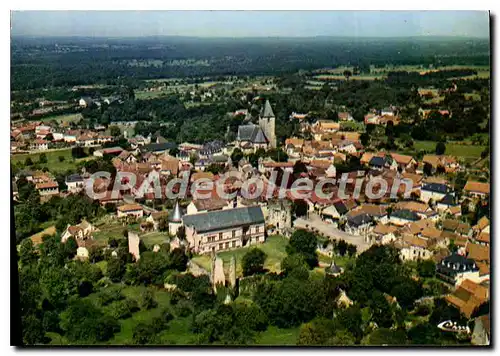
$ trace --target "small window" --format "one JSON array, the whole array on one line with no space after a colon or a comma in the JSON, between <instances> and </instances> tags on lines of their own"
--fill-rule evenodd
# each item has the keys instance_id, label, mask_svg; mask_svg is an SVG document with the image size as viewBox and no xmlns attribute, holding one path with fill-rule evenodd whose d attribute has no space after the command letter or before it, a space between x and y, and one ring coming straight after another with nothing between
<instances>
[{"instance_id":1,"label":"small window","mask_svg":"<svg viewBox=\"0 0 500 356\"><path fill-rule=\"evenodd\" d=\"M258 225L255 230L257 234L258 233L259 233L260 228L259 227Z\"/></svg>"},{"instance_id":2,"label":"small window","mask_svg":"<svg viewBox=\"0 0 500 356\"><path fill-rule=\"evenodd\" d=\"M219 234L219 240L222 240L223 239L223 235L221 231Z\"/></svg>"},{"instance_id":3,"label":"small window","mask_svg":"<svg viewBox=\"0 0 500 356\"><path fill-rule=\"evenodd\" d=\"M219 243L219 250L222 250L223 248L223 244L221 243Z\"/></svg>"},{"instance_id":4,"label":"small window","mask_svg":"<svg viewBox=\"0 0 500 356\"><path fill-rule=\"evenodd\" d=\"M225 244L225 248L228 249L229 247L229 242L226 242Z\"/></svg>"},{"instance_id":5,"label":"small window","mask_svg":"<svg viewBox=\"0 0 500 356\"><path fill-rule=\"evenodd\" d=\"M232 233L232 237L235 238L236 236L236 230L233 230Z\"/></svg>"},{"instance_id":6,"label":"small window","mask_svg":"<svg viewBox=\"0 0 500 356\"><path fill-rule=\"evenodd\" d=\"M232 246L233 248L236 247L236 241L232 241Z\"/></svg>"}]
</instances>

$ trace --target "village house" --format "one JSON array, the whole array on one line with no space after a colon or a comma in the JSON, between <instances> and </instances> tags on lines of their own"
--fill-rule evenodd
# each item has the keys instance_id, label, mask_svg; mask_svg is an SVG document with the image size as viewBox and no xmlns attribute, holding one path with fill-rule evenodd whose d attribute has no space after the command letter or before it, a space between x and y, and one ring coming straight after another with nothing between
<instances>
[{"instance_id":1,"label":"village house","mask_svg":"<svg viewBox=\"0 0 500 356\"><path fill-rule=\"evenodd\" d=\"M141 146L139 146L139 150L141 154L144 154L148 152L158 155L163 154L168 154L170 150L171 150L177 147L177 145L173 142L164 142L162 143L154 143L148 144Z\"/></svg>"},{"instance_id":2,"label":"village house","mask_svg":"<svg viewBox=\"0 0 500 356\"><path fill-rule=\"evenodd\" d=\"M464 279L453 293L446 296L445 298L446 302L457 308L466 318L470 319L474 312L482 305L488 301L489 297L489 288L469 279Z\"/></svg>"},{"instance_id":3,"label":"village house","mask_svg":"<svg viewBox=\"0 0 500 356\"><path fill-rule=\"evenodd\" d=\"M139 146L143 146L151 143L152 138L151 133L146 137L145 137L141 135L136 135L135 137L127 139L130 144L132 149L135 149L139 147Z\"/></svg>"},{"instance_id":4,"label":"village house","mask_svg":"<svg viewBox=\"0 0 500 356\"><path fill-rule=\"evenodd\" d=\"M260 173L265 174L270 174L273 170L277 169L281 169L284 171L288 171L289 173L293 173L294 162L282 162L266 161L262 161L260 162L259 163L259 169Z\"/></svg>"},{"instance_id":5,"label":"village house","mask_svg":"<svg viewBox=\"0 0 500 356\"><path fill-rule=\"evenodd\" d=\"M79 224L72 226L68 224L68 225L61 238L61 242L64 243L66 242L68 238L73 237L77 240L81 240L92 239L92 233L97 230L95 227L85 220L84 220Z\"/></svg>"},{"instance_id":6,"label":"village house","mask_svg":"<svg viewBox=\"0 0 500 356\"><path fill-rule=\"evenodd\" d=\"M430 240L424 239L412 235L404 234L401 240L398 240L397 246L400 250L400 254L403 261L409 261L426 260L432 258L433 253L429 249L432 243Z\"/></svg>"},{"instance_id":7,"label":"village house","mask_svg":"<svg viewBox=\"0 0 500 356\"><path fill-rule=\"evenodd\" d=\"M489 244L479 244L470 242L466 244L465 251L467 257L474 260L477 263L485 263L489 265L490 263L490 249Z\"/></svg>"},{"instance_id":8,"label":"village house","mask_svg":"<svg viewBox=\"0 0 500 356\"><path fill-rule=\"evenodd\" d=\"M59 187L57 182L53 181L46 181L48 182L44 182L36 183L35 187L36 189L39 193L41 197L48 197L59 194Z\"/></svg>"},{"instance_id":9,"label":"village house","mask_svg":"<svg viewBox=\"0 0 500 356\"><path fill-rule=\"evenodd\" d=\"M350 112L338 112L338 117L339 121L354 121L354 119Z\"/></svg>"},{"instance_id":10,"label":"village house","mask_svg":"<svg viewBox=\"0 0 500 356\"><path fill-rule=\"evenodd\" d=\"M388 244L396 240L396 235L399 227L392 225L388 224L384 224L378 223L373 230L368 238L368 243L373 244L375 243L383 245Z\"/></svg>"},{"instance_id":11,"label":"village house","mask_svg":"<svg viewBox=\"0 0 500 356\"><path fill-rule=\"evenodd\" d=\"M373 230L374 220L371 216L365 213L362 213L357 215L353 216L348 215L346 221L345 227L345 231L350 234L360 236L366 236Z\"/></svg>"},{"instance_id":12,"label":"village house","mask_svg":"<svg viewBox=\"0 0 500 356\"><path fill-rule=\"evenodd\" d=\"M386 168L393 170L397 169L397 165L396 161L391 158L389 157L391 156L373 156L368 163L368 165L370 169L377 170L382 170Z\"/></svg>"},{"instance_id":13,"label":"village house","mask_svg":"<svg viewBox=\"0 0 500 356\"><path fill-rule=\"evenodd\" d=\"M117 216L118 218L131 217L139 218L143 217L143 213L144 213L142 206L138 204L124 204L126 205L118 206L117 209Z\"/></svg>"},{"instance_id":14,"label":"village house","mask_svg":"<svg viewBox=\"0 0 500 356\"><path fill-rule=\"evenodd\" d=\"M177 159L171 156L164 156L161 160L160 174L166 176L171 176L176 177L179 171L179 169L180 161Z\"/></svg>"},{"instance_id":15,"label":"village house","mask_svg":"<svg viewBox=\"0 0 500 356\"><path fill-rule=\"evenodd\" d=\"M441 223L442 225L443 230L455 233L462 236L467 237L472 237L472 233L473 233L471 226L469 224L461 222L457 220L451 219L443 219Z\"/></svg>"},{"instance_id":16,"label":"village house","mask_svg":"<svg viewBox=\"0 0 500 356\"><path fill-rule=\"evenodd\" d=\"M73 133L65 133L63 137L64 142L69 143L76 143L77 139L77 134L72 132Z\"/></svg>"},{"instance_id":17,"label":"village house","mask_svg":"<svg viewBox=\"0 0 500 356\"><path fill-rule=\"evenodd\" d=\"M187 215L202 213L219 210L233 208L233 201L228 201L221 198L213 197L208 199L193 199L187 207Z\"/></svg>"},{"instance_id":18,"label":"village house","mask_svg":"<svg viewBox=\"0 0 500 356\"><path fill-rule=\"evenodd\" d=\"M88 133L87 134L83 134L77 137L76 140L76 144L80 146L86 147L90 147L95 145L97 144L97 140L96 137Z\"/></svg>"},{"instance_id":19,"label":"village house","mask_svg":"<svg viewBox=\"0 0 500 356\"><path fill-rule=\"evenodd\" d=\"M76 194L83 190L84 188L84 181L83 177L78 174L74 174L67 176L65 179L65 183L67 187L68 192L73 193L71 194Z\"/></svg>"},{"instance_id":20,"label":"village house","mask_svg":"<svg viewBox=\"0 0 500 356\"><path fill-rule=\"evenodd\" d=\"M133 163L137 162L137 159L133 153L125 150L123 150L118 156L119 159L123 162L129 163Z\"/></svg>"},{"instance_id":21,"label":"village house","mask_svg":"<svg viewBox=\"0 0 500 356\"><path fill-rule=\"evenodd\" d=\"M489 246L490 244L490 233L488 232L481 232L480 234L475 237L475 242L480 245L485 246Z\"/></svg>"},{"instance_id":22,"label":"village house","mask_svg":"<svg viewBox=\"0 0 500 356\"><path fill-rule=\"evenodd\" d=\"M474 260L459 254L454 253L443 259L436 267L436 274L438 278L454 286L458 286L460 284L466 279L471 279L469 280L480 282L479 268Z\"/></svg>"},{"instance_id":23,"label":"village house","mask_svg":"<svg viewBox=\"0 0 500 356\"><path fill-rule=\"evenodd\" d=\"M146 218L146 222L150 223L153 225L153 229L158 232L160 221L163 219L167 220L169 215L167 211L158 211L156 212L151 212L151 214Z\"/></svg>"},{"instance_id":24,"label":"village house","mask_svg":"<svg viewBox=\"0 0 500 356\"><path fill-rule=\"evenodd\" d=\"M101 145L104 144L109 143L114 141L114 137L112 136L99 134L97 137L97 144Z\"/></svg>"},{"instance_id":25,"label":"village house","mask_svg":"<svg viewBox=\"0 0 500 356\"><path fill-rule=\"evenodd\" d=\"M413 171L417 164L417 162L412 156L404 155L393 153L389 154L397 164L398 168L398 170L402 172L407 172L405 171L409 170Z\"/></svg>"},{"instance_id":26,"label":"village house","mask_svg":"<svg viewBox=\"0 0 500 356\"><path fill-rule=\"evenodd\" d=\"M185 227L186 237L190 248L193 252L203 254L243 247L256 244L263 243L265 239L265 222L262 210L260 206L252 206L239 208L219 210L203 213L182 216L182 220Z\"/></svg>"},{"instance_id":27,"label":"village house","mask_svg":"<svg viewBox=\"0 0 500 356\"><path fill-rule=\"evenodd\" d=\"M328 120L318 120L312 125L311 130L312 135L313 133L314 140L319 141L321 141L324 135L328 135L327 134L336 132L340 130L340 123Z\"/></svg>"},{"instance_id":28,"label":"village house","mask_svg":"<svg viewBox=\"0 0 500 356\"><path fill-rule=\"evenodd\" d=\"M79 101L79 105L82 107L89 107L94 101L89 97L81 97Z\"/></svg>"},{"instance_id":29,"label":"village house","mask_svg":"<svg viewBox=\"0 0 500 356\"><path fill-rule=\"evenodd\" d=\"M215 177L213 173L209 172L196 172L192 174L191 173L190 182L191 183L201 180L200 184L207 180L214 181Z\"/></svg>"},{"instance_id":30,"label":"village house","mask_svg":"<svg viewBox=\"0 0 500 356\"><path fill-rule=\"evenodd\" d=\"M426 219L435 215L432 209L426 204L419 202L411 200L407 200L405 201L400 201L395 204L395 209L398 210L408 210L417 214L418 217L421 218Z\"/></svg>"},{"instance_id":31,"label":"village house","mask_svg":"<svg viewBox=\"0 0 500 356\"><path fill-rule=\"evenodd\" d=\"M395 113L393 109L394 108L388 107L384 108L383 108L380 113L383 116L395 116Z\"/></svg>"},{"instance_id":32,"label":"village house","mask_svg":"<svg viewBox=\"0 0 500 356\"><path fill-rule=\"evenodd\" d=\"M386 225L389 221L387 210L388 205L368 204L362 204L351 210L347 215L350 216L354 216L360 214L366 214L372 217L375 222L380 222Z\"/></svg>"},{"instance_id":33,"label":"village house","mask_svg":"<svg viewBox=\"0 0 500 356\"><path fill-rule=\"evenodd\" d=\"M430 165L431 169L431 173L434 174L438 169L442 169L443 171L447 173L451 172L455 172L460 166L455 157L442 155L425 155L422 160L423 165L419 165L418 169L419 173L423 173L423 168L426 164Z\"/></svg>"},{"instance_id":34,"label":"village house","mask_svg":"<svg viewBox=\"0 0 500 356\"><path fill-rule=\"evenodd\" d=\"M420 219L419 215L415 212L411 210L407 209L400 209L402 210L397 210L392 212L390 215L389 222L397 226L403 226L416 221L420 220Z\"/></svg>"},{"instance_id":35,"label":"village house","mask_svg":"<svg viewBox=\"0 0 500 356\"><path fill-rule=\"evenodd\" d=\"M49 142L45 140L41 139L37 139L32 142L29 149L42 151L48 150L48 148Z\"/></svg>"},{"instance_id":36,"label":"village house","mask_svg":"<svg viewBox=\"0 0 500 356\"><path fill-rule=\"evenodd\" d=\"M285 141L285 150L289 157L294 158L300 158L300 155L305 142L305 140L304 139L296 138L287 138Z\"/></svg>"},{"instance_id":37,"label":"village house","mask_svg":"<svg viewBox=\"0 0 500 356\"><path fill-rule=\"evenodd\" d=\"M488 183L479 182L470 180L469 179L463 189L465 195L474 198L484 198L488 196L490 191L490 184Z\"/></svg>"},{"instance_id":38,"label":"village house","mask_svg":"<svg viewBox=\"0 0 500 356\"><path fill-rule=\"evenodd\" d=\"M105 148L103 149L94 151L93 155L97 157L112 156L117 156L121 154L124 150L120 147L118 146L116 147Z\"/></svg>"},{"instance_id":39,"label":"village house","mask_svg":"<svg viewBox=\"0 0 500 356\"><path fill-rule=\"evenodd\" d=\"M489 217L484 216L483 217L479 219L476 225L474 225L473 229L475 234L479 234L485 232L485 233L489 233L490 231L490 222L488 218Z\"/></svg>"},{"instance_id":40,"label":"village house","mask_svg":"<svg viewBox=\"0 0 500 356\"><path fill-rule=\"evenodd\" d=\"M450 194L450 188L446 184L432 183L424 183L420 190L420 200L427 204L431 200L435 203L442 200L446 195Z\"/></svg>"},{"instance_id":41,"label":"village house","mask_svg":"<svg viewBox=\"0 0 500 356\"><path fill-rule=\"evenodd\" d=\"M326 221L331 223L335 223L340 221L346 214L356 206L355 200L349 200L341 201L343 200L338 200L321 211L321 217Z\"/></svg>"},{"instance_id":42,"label":"village house","mask_svg":"<svg viewBox=\"0 0 500 356\"><path fill-rule=\"evenodd\" d=\"M378 124L379 122L379 118L381 117L375 113L369 113L364 116L364 121L365 125L370 124Z\"/></svg>"}]
</instances>

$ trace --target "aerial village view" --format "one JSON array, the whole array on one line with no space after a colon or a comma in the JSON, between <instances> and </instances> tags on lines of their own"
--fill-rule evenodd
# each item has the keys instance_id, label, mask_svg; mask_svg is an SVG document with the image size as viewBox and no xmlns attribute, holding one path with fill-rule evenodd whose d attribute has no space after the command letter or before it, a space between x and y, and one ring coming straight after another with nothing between
<instances>
[{"instance_id":1,"label":"aerial village view","mask_svg":"<svg viewBox=\"0 0 500 356\"><path fill-rule=\"evenodd\" d=\"M411 12L390 15L394 25L378 26L389 21L385 12L347 13L302 14L307 22L343 16L361 21L358 32L332 32L287 34L289 24L282 23L283 33L208 34L132 33L134 19L144 15L153 24L184 14L118 12L87 14L86 20L76 11L12 13L10 149L14 225L11 243L17 247L18 303L11 313L18 315L22 345L112 345L383 346L490 346L490 79L489 13L485 12L443 13L443 21L458 32L423 36L417 31L431 13ZM109 16L110 23L126 32L48 32L52 23L83 22L98 16ZM240 30L259 16L264 22L276 20L271 13L227 13L223 16L239 16ZM198 12L196 16L215 16L224 25L222 14ZM381 32L371 32L373 22ZM470 24L463 33L460 24Z\"/></svg>"}]
</instances>

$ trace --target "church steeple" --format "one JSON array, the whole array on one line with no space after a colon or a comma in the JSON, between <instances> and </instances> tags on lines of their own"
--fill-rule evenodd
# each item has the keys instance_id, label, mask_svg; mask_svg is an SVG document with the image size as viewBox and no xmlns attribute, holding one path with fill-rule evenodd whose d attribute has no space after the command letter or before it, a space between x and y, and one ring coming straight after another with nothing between
<instances>
[{"instance_id":1,"label":"church steeple","mask_svg":"<svg viewBox=\"0 0 500 356\"><path fill-rule=\"evenodd\" d=\"M179 203L177 200L172 216L171 221L174 222L181 222L182 218L182 213L179 204Z\"/></svg>"},{"instance_id":2,"label":"church steeple","mask_svg":"<svg viewBox=\"0 0 500 356\"><path fill-rule=\"evenodd\" d=\"M266 100L265 104L261 112L261 117L264 118L274 118L275 116L270 103L269 100Z\"/></svg>"}]
</instances>

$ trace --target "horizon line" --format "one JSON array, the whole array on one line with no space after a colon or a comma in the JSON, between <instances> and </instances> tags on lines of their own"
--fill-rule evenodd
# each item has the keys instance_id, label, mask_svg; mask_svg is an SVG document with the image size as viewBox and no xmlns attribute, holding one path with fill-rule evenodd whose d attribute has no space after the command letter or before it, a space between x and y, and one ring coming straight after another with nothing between
<instances>
[{"instance_id":1,"label":"horizon line","mask_svg":"<svg viewBox=\"0 0 500 356\"><path fill-rule=\"evenodd\" d=\"M295 39L299 38L304 39L316 39L320 38L343 39L359 38L360 39L402 39L406 38L427 39L433 38L454 39L490 39L490 34L485 37L481 36L445 35L422 35L400 36L395 35L391 36L358 36L354 35L350 36L314 35L280 36L208 36L176 35L153 35L117 36L111 36L101 35L97 36L83 35L47 35L25 34L15 34L11 33L11 38L16 37L47 38L74 38L97 39L130 39L153 38L175 38L198 39Z\"/></svg>"}]
</instances>

